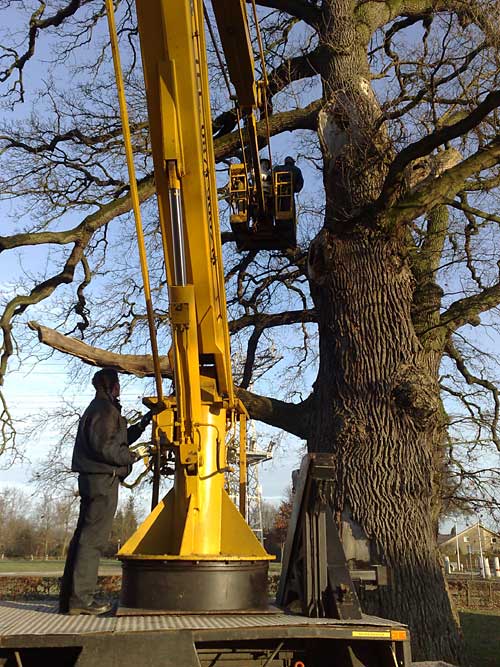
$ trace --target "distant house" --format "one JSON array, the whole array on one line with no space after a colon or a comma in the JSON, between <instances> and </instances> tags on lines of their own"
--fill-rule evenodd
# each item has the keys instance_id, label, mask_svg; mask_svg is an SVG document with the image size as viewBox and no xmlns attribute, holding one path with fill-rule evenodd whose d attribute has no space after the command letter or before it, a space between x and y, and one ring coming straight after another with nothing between
<instances>
[{"instance_id":1,"label":"distant house","mask_svg":"<svg viewBox=\"0 0 500 667\"><path fill-rule=\"evenodd\" d=\"M491 557L500 556L500 534L487 528L481 524L477 523L455 534L454 530L450 535L438 535L438 541L439 549L444 556L449 556L452 561L456 561L457 547L462 561L466 562L469 556L475 557L482 551L484 557Z\"/></svg>"}]
</instances>

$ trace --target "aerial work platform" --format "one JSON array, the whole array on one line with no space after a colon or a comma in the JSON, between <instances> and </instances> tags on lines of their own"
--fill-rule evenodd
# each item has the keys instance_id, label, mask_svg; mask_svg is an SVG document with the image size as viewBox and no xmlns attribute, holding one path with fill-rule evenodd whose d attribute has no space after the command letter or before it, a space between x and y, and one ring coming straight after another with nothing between
<instances>
[{"instance_id":1,"label":"aerial work platform","mask_svg":"<svg viewBox=\"0 0 500 667\"><path fill-rule=\"evenodd\" d=\"M230 666L291 667L329 665L333 667L375 667L392 663L396 667L410 667L410 650L407 629L401 624L369 616L356 621L310 618L285 613L272 606L269 613L175 615L100 617L58 615L54 603L0 602L0 667L98 667L203 667Z\"/></svg>"}]
</instances>

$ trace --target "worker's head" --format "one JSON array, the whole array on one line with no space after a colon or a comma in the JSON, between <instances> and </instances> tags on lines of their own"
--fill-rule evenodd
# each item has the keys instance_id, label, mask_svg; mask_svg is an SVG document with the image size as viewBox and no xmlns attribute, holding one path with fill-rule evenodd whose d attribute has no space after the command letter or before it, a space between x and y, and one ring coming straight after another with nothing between
<instances>
[{"instance_id":1,"label":"worker's head","mask_svg":"<svg viewBox=\"0 0 500 667\"><path fill-rule=\"evenodd\" d=\"M112 368L104 368L93 374L92 383L97 392L99 390L103 391L114 398L118 398L120 394L120 386L118 372Z\"/></svg>"},{"instance_id":2,"label":"worker's head","mask_svg":"<svg viewBox=\"0 0 500 667\"><path fill-rule=\"evenodd\" d=\"M270 160L266 158L262 158L261 160L260 158L260 165L262 170L267 171L270 169Z\"/></svg>"},{"instance_id":3,"label":"worker's head","mask_svg":"<svg viewBox=\"0 0 500 667\"><path fill-rule=\"evenodd\" d=\"M295 160L293 157L289 156L287 156L286 158L285 156L284 164L293 166L295 164Z\"/></svg>"}]
</instances>

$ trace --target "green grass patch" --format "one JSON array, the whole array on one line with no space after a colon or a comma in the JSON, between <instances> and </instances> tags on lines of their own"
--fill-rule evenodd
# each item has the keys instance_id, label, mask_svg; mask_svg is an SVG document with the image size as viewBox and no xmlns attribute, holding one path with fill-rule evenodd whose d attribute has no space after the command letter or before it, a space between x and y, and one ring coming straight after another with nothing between
<instances>
[{"instance_id":1,"label":"green grass patch","mask_svg":"<svg viewBox=\"0 0 500 667\"><path fill-rule=\"evenodd\" d=\"M500 663L500 610L485 610L477 611L465 610L459 612L461 624L465 640L467 655L472 667L499 667Z\"/></svg>"}]
</instances>

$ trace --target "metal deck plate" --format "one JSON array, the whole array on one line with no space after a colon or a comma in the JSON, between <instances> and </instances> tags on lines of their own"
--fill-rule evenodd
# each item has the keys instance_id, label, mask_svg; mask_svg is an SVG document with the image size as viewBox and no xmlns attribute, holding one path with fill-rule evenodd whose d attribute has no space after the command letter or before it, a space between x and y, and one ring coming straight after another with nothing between
<instances>
[{"instance_id":1,"label":"metal deck plate","mask_svg":"<svg viewBox=\"0 0 500 667\"><path fill-rule=\"evenodd\" d=\"M401 624L370 616L364 616L362 620L342 621L331 619L318 619L282 613L268 614L253 614L246 616L239 614L176 615L101 617L59 615L55 604L45 603L13 602L0 601L0 646L2 639L15 636L80 635L118 633L193 630L202 630L292 627L331 627L344 628L355 625L362 626L390 628L402 627Z\"/></svg>"}]
</instances>

